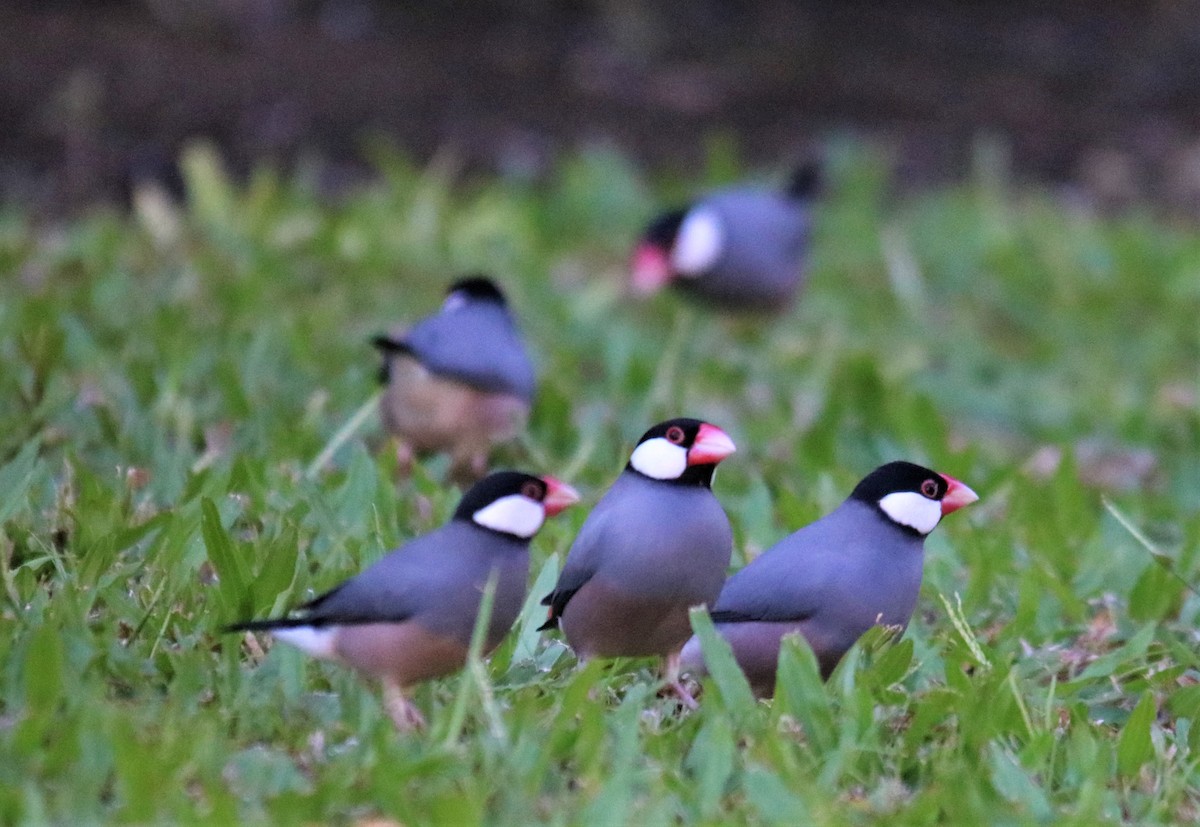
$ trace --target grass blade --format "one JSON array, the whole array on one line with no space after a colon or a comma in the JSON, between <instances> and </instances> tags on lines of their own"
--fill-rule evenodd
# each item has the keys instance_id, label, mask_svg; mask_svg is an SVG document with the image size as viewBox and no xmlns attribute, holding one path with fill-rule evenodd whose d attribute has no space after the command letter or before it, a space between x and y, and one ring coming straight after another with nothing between
<instances>
[{"instance_id":1,"label":"grass blade","mask_svg":"<svg viewBox=\"0 0 1200 827\"><path fill-rule=\"evenodd\" d=\"M201 501L201 533L208 557L217 576L218 591L229 618L235 618L248 612L249 608L246 604L248 596L247 587L249 576L247 568L222 525L219 512L211 499L205 496Z\"/></svg>"},{"instance_id":2,"label":"grass blade","mask_svg":"<svg viewBox=\"0 0 1200 827\"><path fill-rule=\"evenodd\" d=\"M755 700L747 679L737 663L730 645L716 630L706 608L695 607L690 610L691 625L700 643L707 670L716 689L722 705L735 719L740 719L756 707Z\"/></svg>"},{"instance_id":3,"label":"grass blade","mask_svg":"<svg viewBox=\"0 0 1200 827\"><path fill-rule=\"evenodd\" d=\"M499 739L504 739L504 727L496 705L482 656L492 612L499 573L493 571L484 587L468 651L467 662L445 731L441 738L443 746L448 748L457 742L461 734L473 688L477 692L486 719L493 736Z\"/></svg>"}]
</instances>

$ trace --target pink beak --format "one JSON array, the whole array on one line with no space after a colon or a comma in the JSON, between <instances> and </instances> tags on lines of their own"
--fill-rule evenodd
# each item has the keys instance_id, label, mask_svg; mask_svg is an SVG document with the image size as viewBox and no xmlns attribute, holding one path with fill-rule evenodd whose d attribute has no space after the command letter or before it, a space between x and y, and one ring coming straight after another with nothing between
<instances>
[{"instance_id":1,"label":"pink beak","mask_svg":"<svg viewBox=\"0 0 1200 827\"><path fill-rule=\"evenodd\" d=\"M638 245L633 256L631 285L635 293L642 295L652 294L661 288L671 280L672 272L668 251L648 242L643 242Z\"/></svg>"},{"instance_id":2,"label":"pink beak","mask_svg":"<svg viewBox=\"0 0 1200 827\"><path fill-rule=\"evenodd\" d=\"M959 481L946 475L942 475L948 484L948 489L941 501L941 508L943 516L951 513L966 505L976 501L980 498L971 488Z\"/></svg>"},{"instance_id":3,"label":"pink beak","mask_svg":"<svg viewBox=\"0 0 1200 827\"><path fill-rule=\"evenodd\" d=\"M716 464L736 451L736 446L728 435L721 429L705 422L700 426L693 444L688 453L687 465Z\"/></svg>"},{"instance_id":4,"label":"pink beak","mask_svg":"<svg viewBox=\"0 0 1200 827\"><path fill-rule=\"evenodd\" d=\"M547 491L543 501L544 510L547 517L551 517L580 500L580 495L573 487L551 476L545 476L541 478L547 487Z\"/></svg>"}]
</instances>

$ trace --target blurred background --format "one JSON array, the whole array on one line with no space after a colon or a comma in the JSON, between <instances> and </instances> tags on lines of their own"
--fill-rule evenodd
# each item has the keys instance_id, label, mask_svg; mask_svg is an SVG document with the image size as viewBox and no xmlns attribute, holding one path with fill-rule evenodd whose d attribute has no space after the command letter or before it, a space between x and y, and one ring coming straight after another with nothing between
<instances>
[{"instance_id":1,"label":"blurred background","mask_svg":"<svg viewBox=\"0 0 1200 827\"><path fill-rule=\"evenodd\" d=\"M833 136L848 135L876 144L890 157L900 187L962 177L984 152L1018 177L1061 186L1069 195L1109 207L1150 200L1172 211L1200 216L1200 0L1145 2L1059 2L917 0L907 3L696 0L646 3L528 0L406 3L369 0L5 0L0 5L0 197L53 212L72 211L98 200L120 201L138 175L173 179L173 160L189 138L211 139L236 172L265 163L313 173L323 189L334 194L370 174L369 146L381 140L420 160L446 151L468 167L537 179L561 152L596 143L612 144L648 167L684 173L725 141L748 163L779 165Z\"/></svg>"}]
</instances>

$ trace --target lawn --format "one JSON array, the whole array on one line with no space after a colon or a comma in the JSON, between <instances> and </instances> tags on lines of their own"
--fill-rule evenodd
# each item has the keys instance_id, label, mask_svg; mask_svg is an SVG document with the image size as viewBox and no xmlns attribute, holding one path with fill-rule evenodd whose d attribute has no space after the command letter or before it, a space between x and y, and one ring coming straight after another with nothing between
<instances>
[{"instance_id":1,"label":"lawn","mask_svg":"<svg viewBox=\"0 0 1200 827\"><path fill-rule=\"evenodd\" d=\"M0 210L0 523L0 823L449 823L1180 823L1200 818L1200 230L1145 211L1103 218L986 165L970 181L917 195L895 196L885 163L859 146L831 147L829 193L818 214L809 288L793 312L773 320L721 318L666 294L638 304L623 294L625 256L641 224L657 207L746 171L719 146L693 180L650 176L609 150L580 152L539 182L462 175L448 156L420 168L384 148L373 149L380 182L336 200L319 198L313 174L260 172L235 184L204 146L184 156L189 200L179 209L149 202L130 215L104 210L60 224L39 223L12 206ZM982 496L930 536L919 612L899 644L869 635L824 685L805 649L785 650L778 698L755 703L735 669L716 667L695 714L656 697L651 661L578 666L559 639L537 635L540 606L574 533L648 424L687 413L725 428L739 445L713 486L735 525L735 566L836 505L877 463L907 457L964 480ZM561 476L581 490L585 502L551 521L533 543L531 598L514 632L491 659L415 693L432 727L421 737L397 737L375 693L344 669L219 631L230 620L279 613L447 518L459 493L442 483L446 460L432 459L401 481L374 416L347 427L378 390L371 334L431 311L451 277L481 268L502 281L536 353L542 382L527 439L498 453L497 463Z\"/></svg>"}]
</instances>

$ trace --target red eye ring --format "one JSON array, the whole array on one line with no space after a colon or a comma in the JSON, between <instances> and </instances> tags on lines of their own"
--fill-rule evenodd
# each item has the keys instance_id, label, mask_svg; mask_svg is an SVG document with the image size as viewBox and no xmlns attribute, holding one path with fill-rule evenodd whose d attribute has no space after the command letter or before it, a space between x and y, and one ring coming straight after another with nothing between
<instances>
[{"instance_id":1,"label":"red eye ring","mask_svg":"<svg viewBox=\"0 0 1200 827\"><path fill-rule=\"evenodd\" d=\"M670 426L666 433L666 438L670 443L678 445L684 441L685 437L683 429L678 426Z\"/></svg>"},{"instance_id":2,"label":"red eye ring","mask_svg":"<svg viewBox=\"0 0 1200 827\"><path fill-rule=\"evenodd\" d=\"M542 488L537 482L531 481L526 481L521 488L521 495L527 498L537 501L541 501L544 495Z\"/></svg>"},{"instance_id":3,"label":"red eye ring","mask_svg":"<svg viewBox=\"0 0 1200 827\"><path fill-rule=\"evenodd\" d=\"M932 479L927 479L921 484L920 493L924 496L930 499L935 499L938 494L939 487L936 481Z\"/></svg>"}]
</instances>

